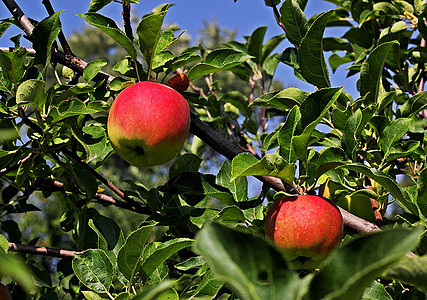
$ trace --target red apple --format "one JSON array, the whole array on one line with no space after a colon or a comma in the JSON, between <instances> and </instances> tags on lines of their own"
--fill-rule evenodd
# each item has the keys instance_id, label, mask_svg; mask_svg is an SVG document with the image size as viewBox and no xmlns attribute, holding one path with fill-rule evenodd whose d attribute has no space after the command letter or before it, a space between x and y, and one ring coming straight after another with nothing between
<instances>
[{"instance_id":1,"label":"red apple","mask_svg":"<svg viewBox=\"0 0 427 300\"><path fill-rule=\"evenodd\" d=\"M275 202L268 211L265 221L265 235L283 250L283 255L293 269L310 269L317 268L320 264L335 247L341 242L343 234L343 221L341 213L334 203L325 198L313 195L287 196Z\"/></svg>"},{"instance_id":2,"label":"red apple","mask_svg":"<svg viewBox=\"0 0 427 300\"><path fill-rule=\"evenodd\" d=\"M189 123L190 115L188 103L183 96L173 89L160 83L144 81L131 85L123 90L114 101L110 110L108 120L108 136L116 153L129 163L138 167L147 167L166 163L175 157L181 149L189 131Z\"/></svg>"}]
</instances>

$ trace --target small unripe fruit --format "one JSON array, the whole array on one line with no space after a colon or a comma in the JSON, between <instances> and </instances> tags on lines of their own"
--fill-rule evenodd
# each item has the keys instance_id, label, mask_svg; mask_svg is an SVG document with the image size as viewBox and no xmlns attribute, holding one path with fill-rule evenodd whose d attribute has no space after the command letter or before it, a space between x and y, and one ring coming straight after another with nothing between
<instances>
[{"instance_id":1,"label":"small unripe fruit","mask_svg":"<svg viewBox=\"0 0 427 300\"><path fill-rule=\"evenodd\" d=\"M285 258L289 263L290 267L294 269L311 269L319 267L328 254L340 244L343 234L343 221L342 216L338 208L330 201L324 198L313 195L287 196L275 202L268 211L265 221L265 235L271 240L281 249Z\"/></svg>"},{"instance_id":2,"label":"small unripe fruit","mask_svg":"<svg viewBox=\"0 0 427 300\"><path fill-rule=\"evenodd\" d=\"M188 76L184 73L179 73L168 80L167 85L179 92L182 92L186 90L189 86L189 80Z\"/></svg>"},{"instance_id":3,"label":"small unripe fruit","mask_svg":"<svg viewBox=\"0 0 427 300\"><path fill-rule=\"evenodd\" d=\"M117 154L129 163L138 167L146 167L163 164L174 158L180 151L187 137L189 130L190 113L188 104L181 94L169 87L160 83L144 81L132 85L123 90L114 101L110 110L108 120L108 135L112 145Z\"/></svg>"}]
</instances>

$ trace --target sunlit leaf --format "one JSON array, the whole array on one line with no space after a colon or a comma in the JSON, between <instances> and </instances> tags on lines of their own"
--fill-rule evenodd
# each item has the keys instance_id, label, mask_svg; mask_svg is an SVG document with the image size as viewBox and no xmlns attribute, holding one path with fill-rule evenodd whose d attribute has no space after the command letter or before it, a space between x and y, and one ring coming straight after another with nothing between
<instances>
[{"instance_id":1,"label":"sunlit leaf","mask_svg":"<svg viewBox=\"0 0 427 300\"><path fill-rule=\"evenodd\" d=\"M234 67L252 58L252 56L240 51L232 49L215 49L208 54L204 62L197 64L191 68L187 74L190 80L221 70L226 70L230 68Z\"/></svg>"},{"instance_id":2,"label":"sunlit leaf","mask_svg":"<svg viewBox=\"0 0 427 300\"><path fill-rule=\"evenodd\" d=\"M72 263L73 270L80 282L89 288L95 291L102 293L108 292L113 280L114 273L112 264L108 257L103 250L99 249L88 249L81 253L76 253Z\"/></svg>"},{"instance_id":3,"label":"sunlit leaf","mask_svg":"<svg viewBox=\"0 0 427 300\"><path fill-rule=\"evenodd\" d=\"M135 48L132 42L126 35L123 31L118 28L114 20L94 12L90 12L83 14L76 14L90 24L98 28L108 35L121 45L126 52L131 56L135 62L137 58L137 53Z\"/></svg>"}]
</instances>

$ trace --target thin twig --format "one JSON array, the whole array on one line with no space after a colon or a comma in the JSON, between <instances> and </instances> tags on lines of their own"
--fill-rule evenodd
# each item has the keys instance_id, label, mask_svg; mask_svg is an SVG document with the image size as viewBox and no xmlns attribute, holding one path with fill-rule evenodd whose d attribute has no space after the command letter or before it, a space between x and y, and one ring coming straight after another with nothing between
<instances>
[{"instance_id":1,"label":"thin twig","mask_svg":"<svg viewBox=\"0 0 427 300\"><path fill-rule=\"evenodd\" d=\"M18 169L20 165L21 165L33 155L33 153L29 153L27 156L20 160L15 164L9 167L4 168L0 170L0 178L8 173Z\"/></svg>"},{"instance_id":2,"label":"thin twig","mask_svg":"<svg viewBox=\"0 0 427 300\"><path fill-rule=\"evenodd\" d=\"M270 3L273 9L274 14L277 24L282 28L285 33L286 31L284 24L280 21L280 14L273 0L270 0Z\"/></svg>"},{"instance_id":3,"label":"thin twig","mask_svg":"<svg viewBox=\"0 0 427 300\"><path fill-rule=\"evenodd\" d=\"M52 257L65 258L74 258L75 254L82 253L80 252L72 251L70 250L58 249L46 247L40 247L15 243L9 242L9 250L11 250L15 252L19 252L28 254L32 254Z\"/></svg>"},{"instance_id":4,"label":"thin twig","mask_svg":"<svg viewBox=\"0 0 427 300\"><path fill-rule=\"evenodd\" d=\"M141 214L148 215L152 215L153 211L147 207L139 206L137 207L133 206L126 202L115 199L112 197L101 193L97 193L92 197L101 202L109 205L113 205L127 210ZM64 183L54 179L49 179L41 182L36 180L36 188L41 189L47 189L50 191L57 191L66 192L64 187Z\"/></svg>"},{"instance_id":5,"label":"thin twig","mask_svg":"<svg viewBox=\"0 0 427 300\"><path fill-rule=\"evenodd\" d=\"M82 159L75 153L70 151L69 150L64 148L62 152L75 160L97 179L107 186L116 194L121 198L131 205L136 209L140 209L142 208L140 204L132 199L128 196L111 182L108 180L95 170Z\"/></svg>"}]
</instances>

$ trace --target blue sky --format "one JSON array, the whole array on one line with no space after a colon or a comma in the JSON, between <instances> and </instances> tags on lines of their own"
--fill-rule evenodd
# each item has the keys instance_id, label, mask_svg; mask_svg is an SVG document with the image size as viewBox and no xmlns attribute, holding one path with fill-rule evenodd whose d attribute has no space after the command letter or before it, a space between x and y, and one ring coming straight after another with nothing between
<instances>
[{"instance_id":1,"label":"blue sky","mask_svg":"<svg viewBox=\"0 0 427 300\"><path fill-rule=\"evenodd\" d=\"M200 35L200 29L204 27L203 20L211 21L214 17L222 28L237 29L237 39L241 40L244 35L250 35L257 27L268 26L266 38L274 36L282 33L282 29L277 25L271 8L266 6L263 0L239 0L235 2L231 0L176 0L168 3L175 3L175 6L171 7L166 17L165 23L175 23L195 40ZM79 31L85 24L84 20L74 15L87 12L90 1L86 0L51 0L54 10L64 10L61 14L61 21L65 34L69 35L74 31ZM292 68L280 63L275 77L284 82L286 86L294 86L310 92L314 90L312 86L304 83L294 77ZM38 20L45 18L47 14L41 1L16 1L28 17ZM336 74L331 74L332 86L345 86L345 91L356 97L354 78L346 79L344 67L340 67ZM140 4L132 6L133 13L138 17L149 12L155 7L168 1L148 0L140 0ZM334 5L326 1L309 0L305 11L307 16L334 8ZM113 19L121 26L121 5L117 3L111 3L99 12ZM19 33L19 29L13 28L0 38L0 46L12 46L9 37ZM1 3L0 18L2 19L10 17L10 13ZM277 50L279 52L290 45L286 40Z\"/></svg>"}]
</instances>

